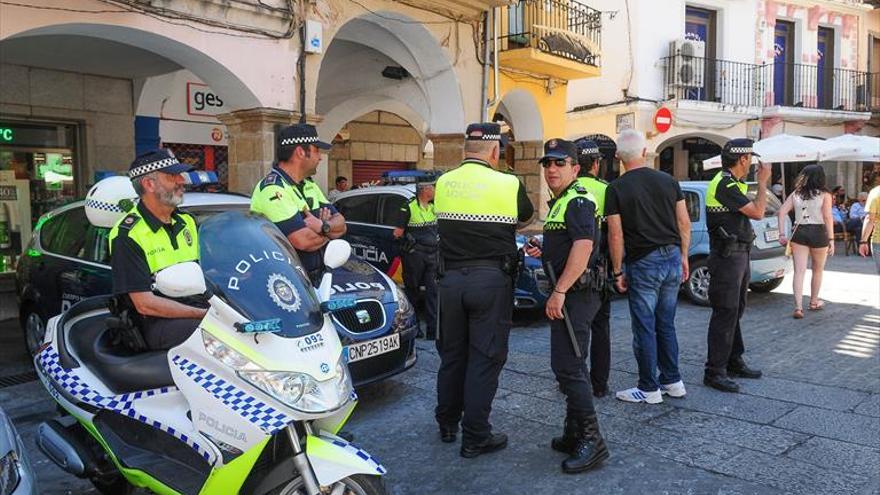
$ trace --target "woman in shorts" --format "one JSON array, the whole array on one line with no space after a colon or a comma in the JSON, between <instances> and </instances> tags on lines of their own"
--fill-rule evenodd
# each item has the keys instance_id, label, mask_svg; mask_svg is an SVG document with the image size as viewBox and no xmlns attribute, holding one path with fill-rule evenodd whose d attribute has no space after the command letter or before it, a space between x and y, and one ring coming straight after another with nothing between
<instances>
[{"instance_id":1,"label":"woman in shorts","mask_svg":"<svg viewBox=\"0 0 880 495\"><path fill-rule=\"evenodd\" d=\"M834 254L834 223L831 212L833 199L826 189L824 171L820 165L810 165L805 167L795 181L794 191L786 200L778 213L779 225L784 225L784 220L792 209L795 213L795 225L791 239L781 236L780 241L783 245L790 241L794 264L793 290L795 301L794 319L800 319L804 317L802 306L803 287L808 257L812 260L811 294L808 308L815 311L823 309L824 303L819 297L824 267L827 256Z\"/></svg>"}]
</instances>

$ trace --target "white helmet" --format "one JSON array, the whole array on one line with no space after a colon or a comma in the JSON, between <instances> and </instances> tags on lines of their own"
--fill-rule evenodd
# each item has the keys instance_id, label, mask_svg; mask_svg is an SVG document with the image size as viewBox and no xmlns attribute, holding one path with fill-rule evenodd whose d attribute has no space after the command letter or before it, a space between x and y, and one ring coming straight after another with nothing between
<instances>
[{"instance_id":1,"label":"white helmet","mask_svg":"<svg viewBox=\"0 0 880 495\"><path fill-rule=\"evenodd\" d=\"M125 176L113 176L100 180L88 191L85 201L85 210L89 222L96 227L112 228L127 212L136 201L138 197L129 178Z\"/></svg>"}]
</instances>

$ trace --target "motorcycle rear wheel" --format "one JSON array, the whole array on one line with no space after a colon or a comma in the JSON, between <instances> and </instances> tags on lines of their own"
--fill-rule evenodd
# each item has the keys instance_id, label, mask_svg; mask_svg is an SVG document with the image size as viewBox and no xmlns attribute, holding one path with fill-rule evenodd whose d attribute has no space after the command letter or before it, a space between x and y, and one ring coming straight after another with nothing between
<instances>
[{"instance_id":1,"label":"motorcycle rear wheel","mask_svg":"<svg viewBox=\"0 0 880 495\"><path fill-rule=\"evenodd\" d=\"M361 474L357 474L341 479L332 486L328 487L327 495L387 495L387 491L382 478L378 476L373 476ZM297 477L275 491L272 495L306 495L301 477Z\"/></svg>"}]
</instances>

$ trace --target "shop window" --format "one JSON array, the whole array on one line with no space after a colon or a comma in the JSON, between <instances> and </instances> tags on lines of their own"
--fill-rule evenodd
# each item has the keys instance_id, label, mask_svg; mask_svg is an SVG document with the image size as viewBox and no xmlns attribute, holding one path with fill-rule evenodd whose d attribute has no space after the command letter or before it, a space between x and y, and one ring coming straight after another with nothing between
<instances>
[{"instance_id":1,"label":"shop window","mask_svg":"<svg viewBox=\"0 0 880 495\"><path fill-rule=\"evenodd\" d=\"M64 212L49 220L43 228L47 229L41 235L41 246L49 252L68 257L83 258L86 238L83 233L87 231L90 225L85 214L84 208L78 207Z\"/></svg>"},{"instance_id":2,"label":"shop window","mask_svg":"<svg viewBox=\"0 0 880 495\"><path fill-rule=\"evenodd\" d=\"M370 194L358 195L340 199L335 202L336 207L348 222L356 222L372 224L378 223L377 219L378 195Z\"/></svg>"}]
</instances>

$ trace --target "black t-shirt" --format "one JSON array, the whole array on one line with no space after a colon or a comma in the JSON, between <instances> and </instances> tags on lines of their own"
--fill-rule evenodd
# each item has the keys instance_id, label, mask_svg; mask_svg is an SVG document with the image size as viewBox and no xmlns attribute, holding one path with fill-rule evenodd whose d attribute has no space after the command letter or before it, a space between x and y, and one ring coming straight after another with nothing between
<instances>
[{"instance_id":1,"label":"black t-shirt","mask_svg":"<svg viewBox=\"0 0 880 495\"><path fill-rule=\"evenodd\" d=\"M517 248L515 240L516 224L510 224L448 220L438 220L438 227L440 238L440 249L442 257L447 260L459 261L479 259L498 259L516 254ZM519 222L526 222L533 216L534 208L528 196L524 185L520 182L516 200L518 213L517 217Z\"/></svg>"},{"instance_id":2,"label":"black t-shirt","mask_svg":"<svg viewBox=\"0 0 880 495\"><path fill-rule=\"evenodd\" d=\"M561 230L544 231L544 237L542 253L543 262L553 267L557 278L562 275L572 246L575 241L586 239L593 240L596 233L595 205L585 197L573 198L568 204L564 217L566 228ZM548 203L552 211L555 200Z\"/></svg>"},{"instance_id":3,"label":"black t-shirt","mask_svg":"<svg viewBox=\"0 0 880 495\"><path fill-rule=\"evenodd\" d=\"M606 192L605 216L619 215L622 224L627 262L637 261L661 246L681 245L676 214L676 203L685 198L677 181L669 175L643 166L628 172L611 182Z\"/></svg>"},{"instance_id":4,"label":"black t-shirt","mask_svg":"<svg viewBox=\"0 0 880 495\"><path fill-rule=\"evenodd\" d=\"M718 183L715 194L717 201L729 211L714 211L707 209L707 227L711 235L710 241L718 241L723 237L717 228L722 227L730 235L736 235L740 243L751 243L754 237L753 229L750 219L738 210L750 203L750 199L739 189L737 180L728 174L724 174Z\"/></svg>"}]
</instances>

